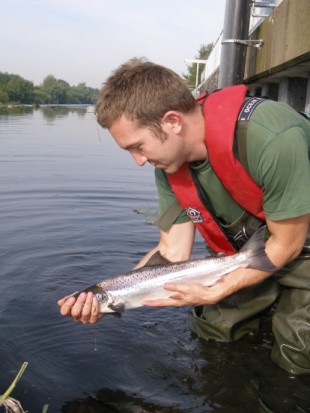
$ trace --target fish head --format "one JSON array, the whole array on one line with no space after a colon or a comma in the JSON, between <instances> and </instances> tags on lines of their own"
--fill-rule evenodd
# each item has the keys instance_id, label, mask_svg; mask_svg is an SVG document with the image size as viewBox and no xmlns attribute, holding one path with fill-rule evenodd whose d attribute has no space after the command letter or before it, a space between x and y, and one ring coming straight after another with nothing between
<instances>
[{"instance_id":1,"label":"fish head","mask_svg":"<svg viewBox=\"0 0 310 413\"><path fill-rule=\"evenodd\" d=\"M87 293L92 292L98 301L99 305L99 313L122 313L125 309L125 305L122 299L117 301L114 298L111 292L107 290L100 284L95 284L81 291L74 293L72 296L77 299L79 295L83 292Z\"/></svg>"},{"instance_id":2,"label":"fish head","mask_svg":"<svg viewBox=\"0 0 310 413\"><path fill-rule=\"evenodd\" d=\"M117 302L117 304L113 298L112 294L107 291L102 289L103 288L97 287L99 288L94 288L93 291L94 295L98 301L99 305L99 312L102 313L121 313L124 311L125 307L123 302Z\"/></svg>"},{"instance_id":3,"label":"fish head","mask_svg":"<svg viewBox=\"0 0 310 413\"><path fill-rule=\"evenodd\" d=\"M113 312L113 310L108 306L113 303L113 299L109 293L99 287L94 287L92 290L93 293L97 300L99 304L99 311L100 313L104 313Z\"/></svg>"}]
</instances>

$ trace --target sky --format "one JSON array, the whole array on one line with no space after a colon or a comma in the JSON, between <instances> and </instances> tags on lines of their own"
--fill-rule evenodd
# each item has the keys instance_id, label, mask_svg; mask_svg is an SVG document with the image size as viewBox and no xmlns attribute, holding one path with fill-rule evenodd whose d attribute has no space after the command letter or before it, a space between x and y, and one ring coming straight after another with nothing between
<instances>
[{"instance_id":1,"label":"sky","mask_svg":"<svg viewBox=\"0 0 310 413\"><path fill-rule=\"evenodd\" d=\"M132 57L143 57L172 69L180 75L187 72L187 64L184 59L193 59L202 44L214 43L222 31L225 11L226 0L40 0L0 0L0 71L17 74L28 80L33 81L35 85L40 85L45 77L50 74L73 85L84 82L90 87L99 88L112 71Z\"/></svg>"}]
</instances>

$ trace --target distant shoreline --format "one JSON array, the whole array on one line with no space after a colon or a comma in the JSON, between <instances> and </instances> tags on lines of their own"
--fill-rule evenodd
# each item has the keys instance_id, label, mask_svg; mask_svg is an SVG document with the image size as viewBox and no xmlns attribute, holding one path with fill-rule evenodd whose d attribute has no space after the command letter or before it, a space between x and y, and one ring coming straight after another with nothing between
<instances>
[{"instance_id":1,"label":"distant shoreline","mask_svg":"<svg viewBox=\"0 0 310 413\"><path fill-rule=\"evenodd\" d=\"M75 108L88 107L95 107L95 104L91 103L87 104L87 103L80 104L76 103L68 104L58 104L54 103L48 104L22 104L8 103L4 104L0 103L0 109L4 108L8 109L21 108L32 108L37 109L35 108L54 107L65 107L70 108L77 107Z\"/></svg>"}]
</instances>

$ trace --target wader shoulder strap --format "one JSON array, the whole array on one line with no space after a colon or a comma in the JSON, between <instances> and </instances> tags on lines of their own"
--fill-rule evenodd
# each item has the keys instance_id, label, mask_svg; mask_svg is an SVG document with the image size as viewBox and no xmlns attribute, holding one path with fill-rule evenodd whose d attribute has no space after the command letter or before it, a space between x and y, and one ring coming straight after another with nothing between
<instances>
[{"instance_id":1,"label":"wader shoulder strap","mask_svg":"<svg viewBox=\"0 0 310 413\"><path fill-rule=\"evenodd\" d=\"M244 122L238 121L237 125L236 134L236 143L237 149L236 154L238 157L241 163L248 172L249 172L249 168L247 154L247 139L246 141L248 126L248 122Z\"/></svg>"},{"instance_id":2,"label":"wader shoulder strap","mask_svg":"<svg viewBox=\"0 0 310 413\"><path fill-rule=\"evenodd\" d=\"M241 163L249 173L249 168L247 154L247 141L246 136L247 138L248 123L256 107L260 104L265 101L265 99L256 97L248 97L245 101L239 113L236 131L237 147L237 154Z\"/></svg>"}]
</instances>

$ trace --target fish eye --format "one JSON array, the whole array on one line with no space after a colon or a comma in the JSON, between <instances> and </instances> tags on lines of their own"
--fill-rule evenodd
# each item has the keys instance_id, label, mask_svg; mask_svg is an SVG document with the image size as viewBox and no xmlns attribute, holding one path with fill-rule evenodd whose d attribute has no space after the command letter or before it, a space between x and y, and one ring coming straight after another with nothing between
<instances>
[{"instance_id":1,"label":"fish eye","mask_svg":"<svg viewBox=\"0 0 310 413\"><path fill-rule=\"evenodd\" d=\"M96 293L95 296L99 302L100 303L107 301L108 301L108 297L107 293L103 292L101 293Z\"/></svg>"}]
</instances>

